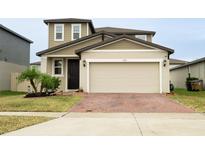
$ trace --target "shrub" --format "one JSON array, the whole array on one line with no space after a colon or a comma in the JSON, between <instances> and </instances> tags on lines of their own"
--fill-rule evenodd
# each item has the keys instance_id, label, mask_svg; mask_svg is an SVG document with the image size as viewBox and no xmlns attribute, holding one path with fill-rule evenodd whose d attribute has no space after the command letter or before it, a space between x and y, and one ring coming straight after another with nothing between
<instances>
[{"instance_id":1,"label":"shrub","mask_svg":"<svg viewBox=\"0 0 205 154\"><path fill-rule=\"evenodd\" d=\"M54 92L59 88L60 84L60 82L61 82L59 78L50 76L51 75L45 74L41 74L41 80L40 78L41 86L40 92L42 93L44 90L47 94L47 92Z\"/></svg>"}]
</instances>

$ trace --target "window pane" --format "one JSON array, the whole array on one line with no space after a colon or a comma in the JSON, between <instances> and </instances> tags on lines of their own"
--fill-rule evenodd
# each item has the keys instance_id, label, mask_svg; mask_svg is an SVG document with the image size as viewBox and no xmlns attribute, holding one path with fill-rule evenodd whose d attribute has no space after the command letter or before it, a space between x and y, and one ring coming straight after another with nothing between
<instances>
[{"instance_id":1,"label":"window pane","mask_svg":"<svg viewBox=\"0 0 205 154\"><path fill-rule=\"evenodd\" d=\"M73 26L73 32L75 33L79 33L80 31L80 26Z\"/></svg>"},{"instance_id":2,"label":"window pane","mask_svg":"<svg viewBox=\"0 0 205 154\"><path fill-rule=\"evenodd\" d=\"M55 68L55 74L57 75L61 75L61 68Z\"/></svg>"},{"instance_id":3,"label":"window pane","mask_svg":"<svg viewBox=\"0 0 205 154\"><path fill-rule=\"evenodd\" d=\"M57 25L56 28L56 32L58 33L62 33L62 25Z\"/></svg>"},{"instance_id":4,"label":"window pane","mask_svg":"<svg viewBox=\"0 0 205 154\"><path fill-rule=\"evenodd\" d=\"M56 33L56 39L62 39L62 33Z\"/></svg>"},{"instance_id":5,"label":"window pane","mask_svg":"<svg viewBox=\"0 0 205 154\"><path fill-rule=\"evenodd\" d=\"M74 33L73 35L73 39L79 39L79 35L80 37L79 33Z\"/></svg>"},{"instance_id":6,"label":"window pane","mask_svg":"<svg viewBox=\"0 0 205 154\"><path fill-rule=\"evenodd\" d=\"M55 68L57 66L62 67L62 60L55 60Z\"/></svg>"}]
</instances>

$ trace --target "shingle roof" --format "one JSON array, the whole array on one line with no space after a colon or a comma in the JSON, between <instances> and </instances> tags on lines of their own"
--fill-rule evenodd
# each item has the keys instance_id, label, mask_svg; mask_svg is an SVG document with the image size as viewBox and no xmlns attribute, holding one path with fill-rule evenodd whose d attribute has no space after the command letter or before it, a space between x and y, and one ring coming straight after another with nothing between
<instances>
[{"instance_id":1,"label":"shingle roof","mask_svg":"<svg viewBox=\"0 0 205 154\"><path fill-rule=\"evenodd\" d=\"M148 34L155 35L156 32L152 31L141 30L131 29L122 28L112 27L98 27L100 28L95 28L95 30L96 32L104 30L102 31L104 31L115 34L119 35L122 34L136 34L134 35L139 34Z\"/></svg>"},{"instance_id":2,"label":"shingle roof","mask_svg":"<svg viewBox=\"0 0 205 154\"><path fill-rule=\"evenodd\" d=\"M188 61L181 60L177 59L174 59L170 58L169 62L170 60L170 64L184 64L188 62Z\"/></svg>"},{"instance_id":3,"label":"shingle roof","mask_svg":"<svg viewBox=\"0 0 205 154\"><path fill-rule=\"evenodd\" d=\"M114 41L125 38L138 42L144 44L154 47L167 51L171 54L174 53L174 50L170 48L165 47L157 44L146 41L133 37L126 35L120 35L120 36L112 38L112 39L107 40L103 42L97 43L83 48L76 50L76 53L78 53L88 50L101 46Z\"/></svg>"},{"instance_id":4,"label":"shingle roof","mask_svg":"<svg viewBox=\"0 0 205 154\"><path fill-rule=\"evenodd\" d=\"M51 23L89 23L89 25L91 29L91 30L94 34L95 30L95 29L93 25L92 20L88 19L84 19L72 18L64 18L60 19L48 19L44 20L45 25L46 24Z\"/></svg>"},{"instance_id":5,"label":"shingle roof","mask_svg":"<svg viewBox=\"0 0 205 154\"><path fill-rule=\"evenodd\" d=\"M205 57L201 58L190 62L188 62L186 64L178 66L175 67L170 69L171 70L173 70L181 68L195 64L205 61Z\"/></svg>"},{"instance_id":6,"label":"shingle roof","mask_svg":"<svg viewBox=\"0 0 205 154\"><path fill-rule=\"evenodd\" d=\"M36 53L37 56L41 56L43 54L48 53L52 51L60 49L68 46L73 45L82 41L95 37L101 35L106 35L114 37L116 37L115 35L102 31L100 32L99 32L86 36L76 40L61 44L62 45L55 46L42 51Z\"/></svg>"},{"instance_id":7,"label":"shingle roof","mask_svg":"<svg viewBox=\"0 0 205 154\"><path fill-rule=\"evenodd\" d=\"M33 43L33 41L32 41L29 39L28 39L25 37L21 35L6 27L1 24L0 23L0 28L8 32L13 35L18 37L23 40L30 43Z\"/></svg>"}]
</instances>

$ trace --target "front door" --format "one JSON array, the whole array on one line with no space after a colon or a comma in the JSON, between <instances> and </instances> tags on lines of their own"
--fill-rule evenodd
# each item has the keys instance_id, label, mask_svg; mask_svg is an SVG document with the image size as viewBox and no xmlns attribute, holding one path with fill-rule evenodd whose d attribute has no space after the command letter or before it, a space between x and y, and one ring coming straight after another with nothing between
<instances>
[{"instance_id":1,"label":"front door","mask_svg":"<svg viewBox=\"0 0 205 154\"><path fill-rule=\"evenodd\" d=\"M68 76L67 74L68 80L67 78L68 82L67 83L68 89L79 89L79 60L68 60L68 68L67 66L68 70Z\"/></svg>"}]
</instances>

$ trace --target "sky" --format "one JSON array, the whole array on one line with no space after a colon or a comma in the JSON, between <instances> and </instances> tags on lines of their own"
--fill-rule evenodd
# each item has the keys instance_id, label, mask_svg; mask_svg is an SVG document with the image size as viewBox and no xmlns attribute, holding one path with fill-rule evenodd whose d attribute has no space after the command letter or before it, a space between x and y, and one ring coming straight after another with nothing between
<instances>
[{"instance_id":1,"label":"sky","mask_svg":"<svg viewBox=\"0 0 205 154\"><path fill-rule=\"evenodd\" d=\"M145 18L128 18L124 19L118 18L94 18L92 20L95 27L116 27L155 31L157 32L153 38L153 42L173 49L175 50L175 53L171 55L171 58L186 60L190 61L198 58L205 57L205 18L193 19L188 18L184 19L179 19L181 18L176 19L170 18L171 19L163 18L165 19L157 18L151 18L153 19ZM32 63L41 59L35 55L37 52L48 48L48 29L47 25L43 23L44 19L36 18L18 18L12 19L0 18L0 23L14 31L30 39L35 43L31 44L30 60Z\"/></svg>"}]
</instances>

